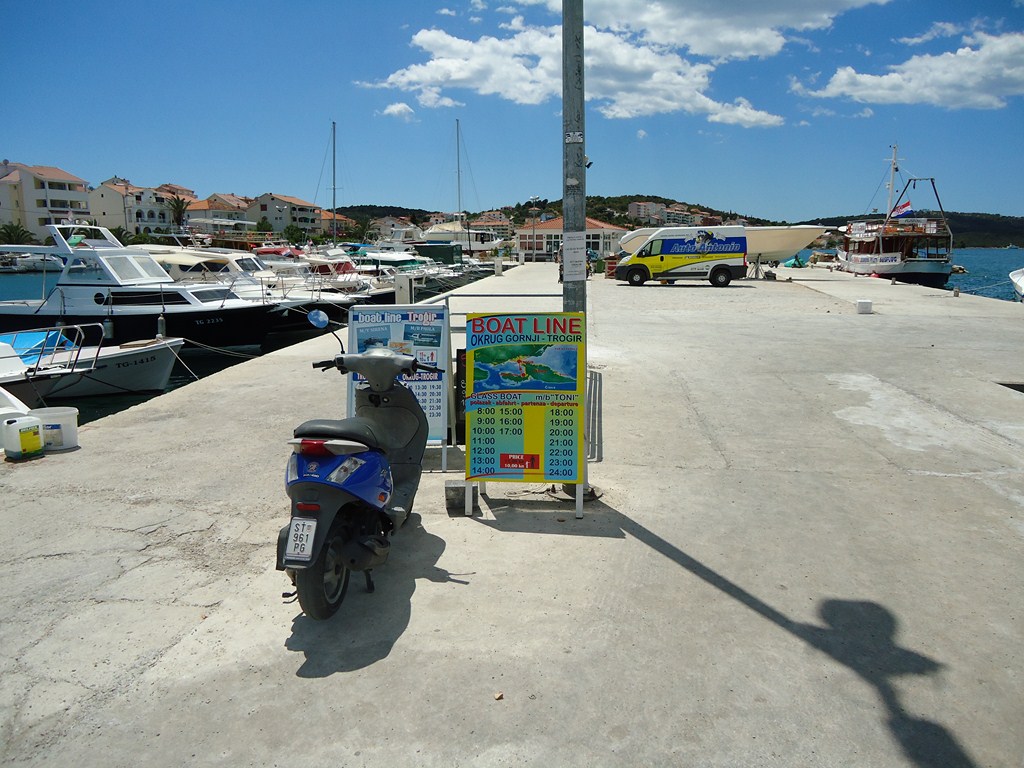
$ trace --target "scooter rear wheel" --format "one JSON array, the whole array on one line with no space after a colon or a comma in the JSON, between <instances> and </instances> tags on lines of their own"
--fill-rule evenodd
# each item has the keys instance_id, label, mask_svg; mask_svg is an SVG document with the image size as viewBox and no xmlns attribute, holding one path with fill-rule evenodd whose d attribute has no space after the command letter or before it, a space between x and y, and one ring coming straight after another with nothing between
<instances>
[{"instance_id":1,"label":"scooter rear wheel","mask_svg":"<svg viewBox=\"0 0 1024 768\"><path fill-rule=\"evenodd\" d=\"M320 620L328 619L336 613L346 594L351 572L346 565L341 553L343 541L342 530L337 521L330 531L318 558L309 568L297 570L295 583L299 604L306 615L313 619Z\"/></svg>"}]
</instances>

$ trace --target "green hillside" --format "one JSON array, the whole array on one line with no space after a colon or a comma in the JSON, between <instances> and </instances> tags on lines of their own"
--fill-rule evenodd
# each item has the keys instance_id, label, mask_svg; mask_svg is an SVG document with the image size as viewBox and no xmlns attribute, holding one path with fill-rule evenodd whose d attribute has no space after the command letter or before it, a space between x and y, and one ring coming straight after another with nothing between
<instances>
[{"instance_id":1,"label":"green hillside","mask_svg":"<svg viewBox=\"0 0 1024 768\"><path fill-rule=\"evenodd\" d=\"M646 222L631 219L628 215L629 203L637 201L647 201L673 205L677 204L702 210L725 219L742 218L754 225L791 224L818 224L829 227L838 227L851 220L865 217L861 215L848 215L796 222L778 222L759 217L750 212L715 209L695 203L674 200L655 195L632 194L612 197L587 196L586 215L625 228L645 226ZM1024 217L979 213L946 212L956 247L1001 247L1011 244L1024 245ZM387 216L404 216L419 224L425 223L430 212L424 210L385 205L360 205L337 208L338 212L355 220L363 225L371 219ZM559 217L562 213L562 200L538 200L534 205L527 201L521 201L510 204L504 209L516 225L522 224L534 209L546 215ZM918 215L938 214L933 211L919 210ZM480 212L469 212L471 219Z\"/></svg>"}]
</instances>

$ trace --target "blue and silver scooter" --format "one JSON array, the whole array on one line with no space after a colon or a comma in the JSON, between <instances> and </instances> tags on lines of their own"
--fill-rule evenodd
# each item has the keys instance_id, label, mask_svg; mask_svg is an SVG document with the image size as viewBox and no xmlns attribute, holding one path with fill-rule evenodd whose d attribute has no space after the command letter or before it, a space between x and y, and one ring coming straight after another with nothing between
<instances>
[{"instance_id":1,"label":"blue and silver scooter","mask_svg":"<svg viewBox=\"0 0 1024 768\"><path fill-rule=\"evenodd\" d=\"M366 379L355 390L355 416L343 419L313 419L296 427L286 474L286 488L291 501L291 521L278 533L277 570L284 570L292 579L301 609L312 619L327 619L337 611L344 598L352 570L364 572L368 591L373 591L372 569L385 563L390 550L390 535L405 522L412 507L420 478L428 428L425 413L413 393L397 378L420 370L440 372L439 368L420 364L414 357L381 347L347 355L343 350L332 359L313 363L313 368L360 374Z\"/></svg>"}]
</instances>

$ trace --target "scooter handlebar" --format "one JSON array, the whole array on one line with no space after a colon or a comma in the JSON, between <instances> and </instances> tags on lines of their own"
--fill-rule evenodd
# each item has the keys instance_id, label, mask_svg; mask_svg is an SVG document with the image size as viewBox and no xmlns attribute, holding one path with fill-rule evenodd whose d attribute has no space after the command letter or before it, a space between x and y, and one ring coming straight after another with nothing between
<instances>
[{"instance_id":1,"label":"scooter handlebar","mask_svg":"<svg viewBox=\"0 0 1024 768\"><path fill-rule=\"evenodd\" d=\"M344 374L354 372L361 374L368 380L372 388L378 391L385 391L399 374L412 375L419 370L438 373L443 373L444 369L420 363L413 356L394 353L393 351L375 349L370 352L360 353L340 353L331 360L315 362L311 365L316 369L326 370L335 368Z\"/></svg>"},{"instance_id":2,"label":"scooter handlebar","mask_svg":"<svg viewBox=\"0 0 1024 768\"><path fill-rule=\"evenodd\" d=\"M444 369L420 363L417 362L413 369L414 371L419 370L435 373L445 373Z\"/></svg>"}]
</instances>

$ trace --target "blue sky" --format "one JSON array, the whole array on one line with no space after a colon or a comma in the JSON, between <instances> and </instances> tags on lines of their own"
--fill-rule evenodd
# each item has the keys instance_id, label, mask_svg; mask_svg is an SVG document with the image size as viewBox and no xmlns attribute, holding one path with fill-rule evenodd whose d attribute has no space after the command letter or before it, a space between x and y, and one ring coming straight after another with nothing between
<instances>
[{"instance_id":1,"label":"blue sky","mask_svg":"<svg viewBox=\"0 0 1024 768\"><path fill-rule=\"evenodd\" d=\"M477 212L537 196L554 200L562 197L561 0L250 0L155 3L121 0L0 0L5 42L0 72L5 108L0 130L0 155L15 162L59 167L95 184L117 174L141 186L178 183L205 197L214 192L293 195L326 207L331 204L331 121L337 121L337 205L389 204L451 212L457 207L456 119L461 128L461 198L464 209ZM885 206L884 180L891 144L899 144L902 176L935 177L946 210L1024 215L1024 0L584 0L586 60L586 153L593 162L586 181L589 195L656 195L782 222L860 213Z\"/></svg>"}]
</instances>

